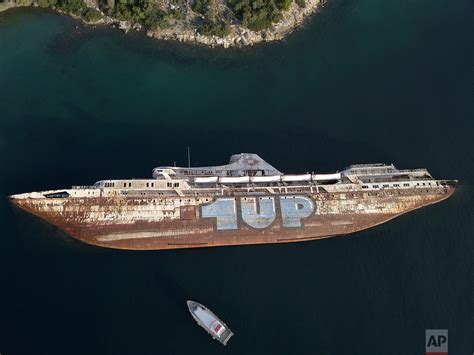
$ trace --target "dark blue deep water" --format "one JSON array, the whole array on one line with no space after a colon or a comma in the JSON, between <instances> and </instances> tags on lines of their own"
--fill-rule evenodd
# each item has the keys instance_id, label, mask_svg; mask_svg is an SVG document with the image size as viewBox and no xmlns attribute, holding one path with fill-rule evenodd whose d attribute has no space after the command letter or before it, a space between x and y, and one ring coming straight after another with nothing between
<instances>
[{"instance_id":1,"label":"dark blue deep water","mask_svg":"<svg viewBox=\"0 0 474 355\"><path fill-rule=\"evenodd\" d=\"M0 14L0 354L5 355L134 354L364 354L424 354L425 328L449 329L449 354L473 353L474 315L474 171L473 58L474 8L472 0L418 0L414 1L332 0L323 10L284 42L247 49L226 51L150 40L136 34L126 35L114 30L81 28L74 20L39 10L15 10ZM392 162L402 168L427 167L435 177L460 179L460 187L452 198L351 237L296 244L172 251L130 252L94 248L70 240L32 218L12 211L5 198L9 194L92 183L102 178L149 177L154 166L186 162L186 146L191 146L194 165L224 163L233 152L256 152L283 171L334 171L356 162ZM209 338L190 318L184 301L190 297L209 306L230 325L236 334L226 348Z\"/></svg>"}]
</instances>

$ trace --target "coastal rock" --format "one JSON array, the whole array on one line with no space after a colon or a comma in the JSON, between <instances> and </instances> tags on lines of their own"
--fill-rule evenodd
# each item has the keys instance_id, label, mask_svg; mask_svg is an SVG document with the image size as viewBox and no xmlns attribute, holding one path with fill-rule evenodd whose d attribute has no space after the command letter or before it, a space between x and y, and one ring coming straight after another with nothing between
<instances>
[{"instance_id":1,"label":"coastal rock","mask_svg":"<svg viewBox=\"0 0 474 355\"><path fill-rule=\"evenodd\" d=\"M126 34L132 28L132 24L130 22L126 21L120 21L119 24L119 29L125 32Z\"/></svg>"}]
</instances>

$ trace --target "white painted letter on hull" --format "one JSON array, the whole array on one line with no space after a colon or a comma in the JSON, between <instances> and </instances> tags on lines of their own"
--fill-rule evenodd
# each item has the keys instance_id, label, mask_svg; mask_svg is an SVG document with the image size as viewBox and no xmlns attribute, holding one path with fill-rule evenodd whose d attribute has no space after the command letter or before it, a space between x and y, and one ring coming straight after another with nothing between
<instances>
[{"instance_id":1,"label":"white painted letter on hull","mask_svg":"<svg viewBox=\"0 0 474 355\"><path fill-rule=\"evenodd\" d=\"M280 202L282 219L282 223L284 227L301 227L302 225L301 220L310 216L314 210L314 205L313 201L309 198L301 196L280 196Z\"/></svg>"},{"instance_id":2,"label":"white painted letter on hull","mask_svg":"<svg viewBox=\"0 0 474 355\"><path fill-rule=\"evenodd\" d=\"M276 215L275 206L275 201L273 197L258 197L259 207L259 212L257 212L257 198L241 198L241 204L242 220L250 226L257 229L265 228L271 225L275 219Z\"/></svg>"},{"instance_id":3,"label":"white painted letter on hull","mask_svg":"<svg viewBox=\"0 0 474 355\"><path fill-rule=\"evenodd\" d=\"M268 227L276 220L275 197L248 197L246 198L241 198L241 215L243 222L252 227L258 229L263 229ZM280 205L282 220L282 226L288 228L297 228L302 226L302 220L310 216L314 210L314 202L309 198L302 196L280 196ZM218 198L211 204L202 206L202 218L216 218L216 226L217 230L233 230L238 229L238 219L235 199L231 198Z\"/></svg>"},{"instance_id":4,"label":"white painted letter on hull","mask_svg":"<svg viewBox=\"0 0 474 355\"><path fill-rule=\"evenodd\" d=\"M237 217L236 204L235 199L231 198L219 198L213 203L202 207L202 217L207 218L211 217L215 217L217 221L217 230L232 230L237 229Z\"/></svg>"}]
</instances>

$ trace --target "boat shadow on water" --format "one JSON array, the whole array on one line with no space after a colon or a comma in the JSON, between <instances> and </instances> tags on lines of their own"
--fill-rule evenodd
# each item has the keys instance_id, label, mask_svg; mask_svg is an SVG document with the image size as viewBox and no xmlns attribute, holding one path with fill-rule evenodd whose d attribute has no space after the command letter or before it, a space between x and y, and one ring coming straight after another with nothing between
<instances>
[{"instance_id":1,"label":"boat shadow on water","mask_svg":"<svg viewBox=\"0 0 474 355\"><path fill-rule=\"evenodd\" d=\"M153 275L153 279L156 286L164 295L170 303L174 304L179 310L180 315L184 317L189 317L188 311L186 305L186 301L189 297L189 292L188 292L172 278L159 271L155 271Z\"/></svg>"}]
</instances>

